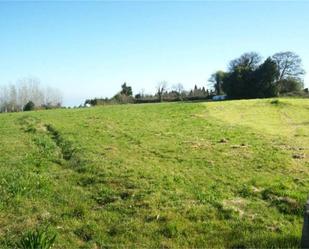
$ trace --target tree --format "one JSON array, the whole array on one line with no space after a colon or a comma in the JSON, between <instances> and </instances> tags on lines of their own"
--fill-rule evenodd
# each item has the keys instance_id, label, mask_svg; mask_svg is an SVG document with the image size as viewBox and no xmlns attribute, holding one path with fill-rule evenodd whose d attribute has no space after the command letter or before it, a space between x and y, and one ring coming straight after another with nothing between
<instances>
[{"instance_id":1,"label":"tree","mask_svg":"<svg viewBox=\"0 0 309 249\"><path fill-rule=\"evenodd\" d=\"M305 73L305 71L302 67L302 62L301 57L296 54L292 52L281 52L273 55L272 58L275 61L278 68L279 73L278 78L277 77L278 82L285 80L289 78L291 79L292 78L296 80L302 81Z\"/></svg>"},{"instance_id":2,"label":"tree","mask_svg":"<svg viewBox=\"0 0 309 249\"><path fill-rule=\"evenodd\" d=\"M264 98L277 96L279 92L278 83L277 85L276 80L279 74L279 72L277 68L276 62L269 57L266 60L263 64L259 66L259 68L254 71L254 75L251 88L250 89L251 96L254 98Z\"/></svg>"},{"instance_id":3,"label":"tree","mask_svg":"<svg viewBox=\"0 0 309 249\"><path fill-rule=\"evenodd\" d=\"M13 112L18 111L17 98L17 91L15 86L14 85L10 85L9 88L10 88L9 97L9 104L8 102L10 110L8 111Z\"/></svg>"},{"instance_id":4,"label":"tree","mask_svg":"<svg viewBox=\"0 0 309 249\"><path fill-rule=\"evenodd\" d=\"M52 108L61 106L62 100L62 95L60 91L58 89L50 87L46 87L45 92L43 92L44 97L43 104L46 108Z\"/></svg>"},{"instance_id":5,"label":"tree","mask_svg":"<svg viewBox=\"0 0 309 249\"><path fill-rule=\"evenodd\" d=\"M226 73L222 71L217 71L216 73L212 74L209 80L210 83L211 81L213 88L214 88L217 95L221 95L223 93L222 86L224 78L226 75Z\"/></svg>"},{"instance_id":6,"label":"tree","mask_svg":"<svg viewBox=\"0 0 309 249\"><path fill-rule=\"evenodd\" d=\"M40 86L40 81L35 78L23 78L25 79L18 80L16 85L11 84L7 86L2 87L0 90L0 112L8 112L21 111L28 102L31 101L33 102L35 106L39 107L48 108L60 107L62 102L62 97L60 91L57 89L48 87L46 90Z\"/></svg>"},{"instance_id":7,"label":"tree","mask_svg":"<svg viewBox=\"0 0 309 249\"><path fill-rule=\"evenodd\" d=\"M162 81L158 83L156 88L157 90L157 94L159 98L159 101L162 102L163 100L163 93L166 91L167 87L167 83L166 81Z\"/></svg>"},{"instance_id":8,"label":"tree","mask_svg":"<svg viewBox=\"0 0 309 249\"><path fill-rule=\"evenodd\" d=\"M113 96L113 98L108 101L107 102L114 102L122 104L131 103L135 102L134 101L132 88L131 86L127 86L127 83L125 82L121 85L121 89L122 88L120 92ZM102 102L106 102L107 101L104 101Z\"/></svg>"},{"instance_id":9,"label":"tree","mask_svg":"<svg viewBox=\"0 0 309 249\"><path fill-rule=\"evenodd\" d=\"M184 88L182 84L180 83L178 83L174 85L173 88L174 91L177 92L178 97L181 101L183 99L183 95L182 97L184 89Z\"/></svg>"},{"instance_id":10,"label":"tree","mask_svg":"<svg viewBox=\"0 0 309 249\"><path fill-rule=\"evenodd\" d=\"M18 92L19 90L19 101L20 106L24 106L27 102L31 100L35 105L36 106L40 106L44 104L44 90L41 88L40 83L41 85L40 80L34 77L27 77L29 78L24 78L19 80L18 83L19 87Z\"/></svg>"},{"instance_id":11,"label":"tree","mask_svg":"<svg viewBox=\"0 0 309 249\"><path fill-rule=\"evenodd\" d=\"M142 95L139 93L135 95L134 98L138 100L142 99Z\"/></svg>"},{"instance_id":12,"label":"tree","mask_svg":"<svg viewBox=\"0 0 309 249\"><path fill-rule=\"evenodd\" d=\"M178 92L180 94L183 92L184 88L182 84L180 83L175 84L173 87L172 87L174 91Z\"/></svg>"},{"instance_id":13,"label":"tree","mask_svg":"<svg viewBox=\"0 0 309 249\"><path fill-rule=\"evenodd\" d=\"M250 84L252 83L253 77L253 73L254 71L250 69L241 67L236 67L234 71L227 73L223 80L222 87L223 91L227 94L229 98L238 99L247 98L251 98L250 94L248 93L248 89L250 89Z\"/></svg>"},{"instance_id":14,"label":"tree","mask_svg":"<svg viewBox=\"0 0 309 249\"><path fill-rule=\"evenodd\" d=\"M27 104L23 107L23 111L30 111L34 110L35 106L35 104L31 101L27 102Z\"/></svg>"},{"instance_id":15,"label":"tree","mask_svg":"<svg viewBox=\"0 0 309 249\"><path fill-rule=\"evenodd\" d=\"M0 112L7 112L8 110L9 95L8 91L9 92L6 86L2 86L0 90Z\"/></svg>"},{"instance_id":16,"label":"tree","mask_svg":"<svg viewBox=\"0 0 309 249\"><path fill-rule=\"evenodd\" d=\"M282 79L282 80L278 82L279 92L280 93L298 92L302 90L304 86L302 82L296 79L292 78L288 78L286 79Z\"/></svg>"},{"instance_id":17,"label":"tree","mask_svg":"<svg viewBox=\"0 0 309 249\"><path fill-rule=\"evenodd\" d=\"M252 98L251 94L249 91L253 81L253 73L259 66L261 61L261 57L258 53L254 52L249 52L251 53L246 53L242 55L238 58L233 60L229 63L229 72L225 74L222 83L222 90L231 98L237 98L235 99L244 98Z\"/></svg>"},{"instance_id":18,"label":"tree","mask_svg":"<svg viewBox=\"0 0 309 249\"><path fill-rule=\"evenodd\" d=\"M119 93L115 95L112 99L112 100L116 101L116 103L122 104L133 103L134 101L133 96L122 94Z\"/></svg>"},{"instance_id":19,"label":"tree","mask_svg":"<svg viewBox=\"0 0 309 249\"><path fill-rule=\"evenodd\" d=\"M203 86L202 88L202 92L203 96L207 96L207 93L205 87Z\"/></svg>"},{"instance_id":20,"label":"tree","mask_svg":"<svg viewBox=\"0 0 309 249\"><path fill-rule=\"evenodd\" d=\"M278 85L276 82L279 73L277 67L276 62L269 57L263 64L259 65L256 64L258 60L257 59L253 60L256 62L249 62L249 60L241 59L237 59L237 61L241 61L238 65L234 64L235 65L229 73L227 73L223 79L222 87L224 91L231 98L238 99L270 97L276 96L278 93Z\"/></svg>"},{"instance_id":21,"label":"tree","mask_svg":"<svg viewBox=\"0 0 309 249\"><path fill-rule=\"evenodd\" d=\"M127 87L126 81L121 87L122 89L120 93L122 95L128 96L132 96L133 94L132 87L128 86Z\"/></svg>"},{"instance_id":22,"label":"tree","mask_svg":"<svg viewBox=\"0 0 309 249\"><path fill-rule=\"evenodd\" d=\"M229 71L235 71L237 67L238 68L241 68L249 70L255 70L259 66L262 59L262 58L258 53L254 52L248 52L250 53L245 53L238 58L233 60L229 63Z\"/></svg>"}]
</instances>

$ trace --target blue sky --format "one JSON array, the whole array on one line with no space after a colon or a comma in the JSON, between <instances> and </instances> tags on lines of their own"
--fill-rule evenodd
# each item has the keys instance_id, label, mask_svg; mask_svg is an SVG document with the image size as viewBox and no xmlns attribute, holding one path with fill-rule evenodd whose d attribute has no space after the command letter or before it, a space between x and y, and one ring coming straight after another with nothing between
<instances>
[{"instance_id":1,"label":"blue sky","mask_svg":"<svg viewBox=\"0 0 309 249\"><path fill-rule=\"evenodd\" d=\"M134 94L143 89L147 92L153 92L158 81L165 80L171 85L180 82L188 89L196 84L207 87L207 80L214 71L226 68L228 62L245 52L254 51L259 52L264 58L280 51L294 51L302 57L305 70L309 73L309 2L283 1L261 2L246 1L233 2L229 1L215 2L162 2L0 2L0 85L14 82L20 78L31 76L38 77L43 84L57 87L62 91L65 105L77 105L83 102L86 98L111 96L117 92L124 81L133 87ZM309 86L309 75L305 77L306 86Z\"/></svg>"}]
</instances>

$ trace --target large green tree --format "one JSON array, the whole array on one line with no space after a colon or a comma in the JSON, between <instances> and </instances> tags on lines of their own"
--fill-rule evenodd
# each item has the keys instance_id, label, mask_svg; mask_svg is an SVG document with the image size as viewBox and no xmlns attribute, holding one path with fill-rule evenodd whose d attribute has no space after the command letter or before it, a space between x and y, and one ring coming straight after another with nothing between
<instances>
[{"instance_id":1,"label":"large green tree","mask_svg":"<svg viewBox=\"0 0 309 249\"><path fill-rule=\"evenodd\" d=\"M254 75L252 83L252 86L250 90L252 97L263 98L278 96L279 90L276 80L279 74L279 72L277 68L276 62L270 58L267 58L265 62L261 65L254 71Z\"/></svg>"},{"instance_id":2,"label":"large green tree","mask_svg":"<svg viewBox=\"0 0 309 249\"><path fill-rule=\"evenodd\" d=\"M226 73L223 71L220 70L211 75L211 76L209 80L213 86L214 89L216 94L219 95L223 94L222 85L223 85L223 81L226 76Z\"/></svg>"},{"instance_id":3,"label":"large green tree","mask_svg":"<svg viewBox=\"0 0 309 249\"><path fill-rule=\"evenodd\" d=\"M239 58L234 60L230 64L230 70L225 76L223 80L222 87L225 93L227 93L228 97L236 99L249 98L255 98L272 97L278 95L278 87L276 83L277 78L279 73L276 62L269 57L266 61L260 64L261 57L256 53L246 53Z\"/></svg>"},{"instance_id":4,"label":"large green tree","mask_svg":"<svg viewBox=\"0 0 309 249\"><path fill-rule=\"evenodd\" d=\"M251 90L252 86L253 78L254 77L253 73L259 66L261 60L261 56L254 52L249 52L251 53L246 53L242 55L238 58L233 60L229 63L229 72L225 74L225 77L223 78L222 87L223 91L231 98L239 99L244 98L250 98L254 97Z\"/></svg>"},{"instance_id":5,"label":"large green tree","mask_svg":"<svg viewBox=\"0 0 309 249\"><path fill-rule=\"evenodd\" d=\"M241 67L237 67L231 72L227 73L227 74L223 81L222 87L223 91L227 94L229 98L238 99L246 98L250 98L253 96L250 96L249 91L250 89L250 85L252 81L253 74L251 69Z\"/></svg>"}]
</instances>

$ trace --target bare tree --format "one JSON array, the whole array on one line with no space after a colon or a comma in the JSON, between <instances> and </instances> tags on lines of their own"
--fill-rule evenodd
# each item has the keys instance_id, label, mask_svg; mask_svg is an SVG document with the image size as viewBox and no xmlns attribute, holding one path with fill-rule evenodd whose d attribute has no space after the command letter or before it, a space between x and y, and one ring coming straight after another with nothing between
<instances>
[{"instance_id":1,"label":"bare tree","mask_svg":"<svg viewBox=\"0 0 309 249\"><path fill-rule=\"evenodd\" d=\"M167 87L167 83L166 81L162 81L158 83L156 88L157 90L157 94L159 98L160 102L162 102L163 98L163 93L166 91Z\"/></svg>"},{"instance_id":2,"label":"bare tree","mask_svg":"<svg viewBox=\"0 0 309 249\"><path fill-rule=\"evenodd\" d=\"M22 107L31 100L35 105L36 106L40 106L43 104L44 98L44 94L40 86L40 82L39 79L32 77L27 77L29 78L25 78L18 80L17 84L18 86L18 98L20 106Z\"/></svg>"},{"instance_id":3,"label":"bare tree","mask_svg":"<svg viewBox=\"0 0 309 249\"><path fill-rule=\"evenodd\" d=\"M8 102L9 110L10 112L14 112L19 110L17 102L17 91L15 86L11 84L9 87L9 104Z\"/></svg>"},{"instance_id":4,"label":"bare tree","mask_svg":"<svg viewBox=\"0 0 309 249\"><path fill-rule=\"evenodd\" d=\"M145 95L145 89L143 87L140 91L141 98L142 97L146 96Z\"/></svg>"},{"instance_id":5,"label":"bare tree","mask_svg":"<svg viewBox=\"0 0 309 249\"><path fill-rule=\"evenodd\" d=\"M180 99L181 100L182 100L184 88L182 84L180 83L178 83L173 86L173 90L177 92Z\"/></svg>"},{"instance_id":6,"label":"bare tree","mask_svg":"<svg viewBox=\"0 0 309 249\"><path fill-rule=\"evenodd\" d=\"M180 83L178 83L173 86L173 90L174 90L180 94L183 92L184 88L182 84Z\"/></svg>"},{"instance_id":7,"label":"bare tree","mask_svg":"<svg viewBox=\"0 0 309 249\"><path fill-rule=\"evenodd\" d=\"M62 95L60 91L58 89L50 87L47 87L45 90L45 92L44 97L45 95L44 101L44 105L48 107L50 107L61 106L62 102Z\"/></svg>"},{"instance_id":8,"label":"bare tree","mask_svg":"<svg viewBox=\"0 0 309 249\"><path fill-rule=\"evenodd\" d=\"M0 112L10 112L19 111L23 110L24 106L30 101L34 103L36 107L57 107L61 106L62 100L62 96L59 90L55 88L51 88L49 87L45 89L41 87L39 79L34 78L23 78L25 79L18 80L16 85L11 84L7 86L0 87Z\"/></svg>"},{"instance_id":9,"label":"bare tree","mask_svg":"<svg viewBox=\"0 0 309 249\"><path fill-rule=\"evenodd\" d=\"M258 53L254 52L248 52L250 53L245 53L240 57L236 59L231 61L229 65L229 70L232 71L233 71L238 67L248 68L254 70L258 67L262 59L262 58Z\"/></svg>"},{"instance_id":10,"label":"bare tree","mask_svg":"<svg viewBox=\"0 0 309 249\"><path fill-rule=\"evenodd\" d=\"M8 110L7 106L8 102L8 90L6 86L2 86L0 90L0 112L7 112Z\"/></svg>"},{"instance_id":11,"label":"bare tree","mask_svg":"<svg viewBox=\"0 0 309 249\"><path fill-rule=\"evenodd\" d=\"M39 106L43 105L44 101L44 93L40 85L41 85L40 80L36 78L32 77L27 78L23 79L24 84L26 84L28 89L28 98L29 98L26 102L31 101L36 105L34 106Z\"/></svg>"},{"instance_id":12,"label":"bare tree","mask_svg":"<svg viewBox=\"0 0 309 249\"><path fill-rule=\"evenodd\" d=\"M23 107L29 100L30 96L29 97L28 86L24 83L26 82L20 81L19 80L17 84L18 86L18 103L21 107L22 109Z\"/></svg>"},{"instance_id":13,"label":"bare tree","mask_svg":"<svg viewBox=\"0 0 309 249\"><path fill-rule=\"evenodd\" d=\"M305 71L302 67L302 61L299 55L296 54L288 51L289 52L283 52L277 53L272 56L272 58L276 63L278 68L279 74L278 81L286 80L289 78L295 79L301 81L303 80L303 77L305 73Z\"/></svg>"}]
</instances>

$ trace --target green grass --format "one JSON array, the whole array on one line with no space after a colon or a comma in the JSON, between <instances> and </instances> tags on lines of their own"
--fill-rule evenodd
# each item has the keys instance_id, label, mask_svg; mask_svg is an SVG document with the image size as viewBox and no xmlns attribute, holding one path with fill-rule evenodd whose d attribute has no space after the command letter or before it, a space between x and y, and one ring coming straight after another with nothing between
<instances>
[{"instance_id":1,"label":"green grass","mask_svg":"<svg viewBox=\"0 0 309 249\"><path fill-rule=\"evenodd\" d=\"M54 248L103 248L116 247L143 248L226 247L230 248L275 247L299 247L302 224L302 214L309 187L309 99L278 99L274 100L229 101L206 103L174 103L108 106L87 109L55 110L0 115L0 248L14 248L27 231L34 231L39 227L49 226L50 233L57 235Z\"/></svg>"}]
</instances>

